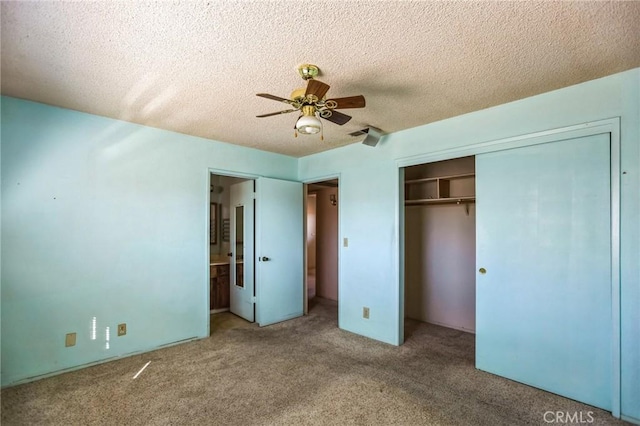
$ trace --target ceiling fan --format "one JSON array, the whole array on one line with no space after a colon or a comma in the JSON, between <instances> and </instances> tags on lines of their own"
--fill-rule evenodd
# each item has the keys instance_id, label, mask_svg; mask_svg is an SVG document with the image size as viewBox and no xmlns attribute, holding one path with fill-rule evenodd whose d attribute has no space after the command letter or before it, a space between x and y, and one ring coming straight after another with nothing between
<instances>
[{"instance_id":1,"label":"ceiling fan","mask_svg":"<svg viewBox=\"0 0 640 426\"><path fill-rule=\"evenodd\" d=\"M325 95L331 86L318 80L314 80L319 71L317 66L309 64L303 64L298 67L298 71L302 78L308 82L306 88L299 88L292 92L290 99L280 97L264 93L258 93L257 96L281 102L288 104L291 108L283 111L259 115L256 117L261 118L299 111L300 115L295 126L297 137L297 132L304 134L316 134L322 130L322 125L318 117L322 118L339 125L345 125L352 117L337 111L337 109L358 108L365 107L365 99L362 95L339 98L326 99Z\"/></svg>"}]
</instances>

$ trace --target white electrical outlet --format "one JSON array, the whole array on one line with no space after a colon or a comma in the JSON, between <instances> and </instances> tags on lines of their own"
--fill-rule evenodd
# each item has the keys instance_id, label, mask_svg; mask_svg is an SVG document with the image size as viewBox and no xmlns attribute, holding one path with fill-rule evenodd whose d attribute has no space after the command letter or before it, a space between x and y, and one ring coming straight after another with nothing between
<instances>
[{"instance_id":1,"label":"white electrical outlet","mask_svg":"<svg viewBox=\"0 0 640 426\"><path fill-rule=\"evenodd\" d=\"M65 339L65 346L67 347L71 347L76 345L76 333L74 332L72 333L70 333L66 334Z\"/></svg>"}]
</instances>

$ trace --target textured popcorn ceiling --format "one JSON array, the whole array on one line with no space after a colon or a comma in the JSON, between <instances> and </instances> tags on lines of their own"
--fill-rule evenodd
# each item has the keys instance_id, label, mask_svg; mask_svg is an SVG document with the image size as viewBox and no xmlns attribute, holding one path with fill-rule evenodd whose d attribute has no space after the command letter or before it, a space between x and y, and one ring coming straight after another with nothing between
<instances>
[{"instance_id":1,"label":"textured popcorn ceiling","mask_svg":"<svg viewBox=\"0 0 640 426\"><path fill-rule=\"evenodd\" d=\"M390 133L567 86L640 66L640 2L384 2L316 1L238 2L213 0L198 2L1 2L1 60L2 94L226 142L297 156L322 151L363 140L347 134L370 124ZM363 94L368 102L365 109L342 110L354 118L343 127L325 121L323 142L318 136L293 136L297 113L264 118L255 115L287 109L287 105L254 96L261 91L287 98L292 90L305 84L295 69L300 63L314 63L322 70L318 79L331 85L329 98Z\"/></svg>"}]
</instances>

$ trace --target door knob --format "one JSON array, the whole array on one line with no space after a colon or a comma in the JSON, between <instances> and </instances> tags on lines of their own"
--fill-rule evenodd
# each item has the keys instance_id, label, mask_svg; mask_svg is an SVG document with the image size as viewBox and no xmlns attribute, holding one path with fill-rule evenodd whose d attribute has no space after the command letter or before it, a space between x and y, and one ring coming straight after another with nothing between
<instances>
[{"instance_id":1,"label":"door knob","mask_svg":"<svg viewBox=\"0 0 640 426\"><path fill-rule=\"evenodd\" d=\"M228 252L227 255L229 257L233 256L232 255L232 252Z\"/></svg>"},{"instance_id":2,"label":"door knob","mask_svg":"<svg viewBox=\"0 0 640 426\"><path fill-rule=\"evenodd\" d=\"M260 260L262 261L266 261L265 262L270 260L270 258L262 256Z\"/></svg>"},{"instance_id":3,"label":"door knob","mask_svg":"<svg viewBox=\"0 0 640 426\"><path fill-rule=\"evenodd\" d=\"M479 271L481 274L485 274L486 273L486 269L484 268L480 268Z\"/></svg>"}]
</instances>

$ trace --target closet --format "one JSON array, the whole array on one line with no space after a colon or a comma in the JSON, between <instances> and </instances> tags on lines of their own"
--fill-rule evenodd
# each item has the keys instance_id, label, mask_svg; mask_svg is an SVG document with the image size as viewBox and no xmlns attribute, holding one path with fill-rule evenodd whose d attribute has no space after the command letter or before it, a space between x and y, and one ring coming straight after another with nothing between
<instances>
[{"instance_id":1,"label":"closet","mask_svg":"<svg viewBox=\"0 0 640 426\"><path fill-rule=\"evenodd\" d=\"M475 333L475 156L461 158L407 167L404 171L405 209L405 317L425 322Z\"/></svg>"}]
</instances>

